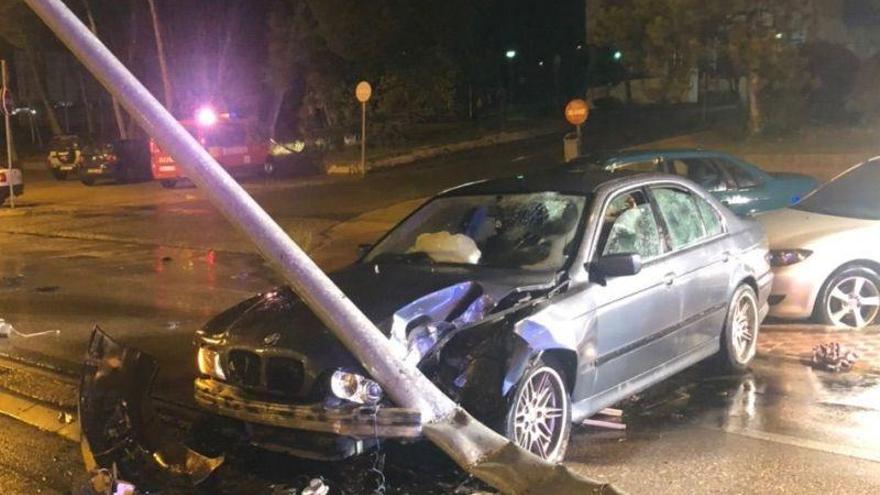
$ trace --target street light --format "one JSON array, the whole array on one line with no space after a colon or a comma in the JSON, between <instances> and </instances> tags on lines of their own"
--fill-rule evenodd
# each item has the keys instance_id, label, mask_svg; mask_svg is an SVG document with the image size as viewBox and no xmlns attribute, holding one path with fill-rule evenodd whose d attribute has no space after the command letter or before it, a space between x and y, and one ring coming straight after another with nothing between
<instances>
[{"instance_id":1,"label":"street light","mask_svg":"<svg viewBox=\"0 0 880 495\"><path fill-rule=\"evenodd\" d=\"M613 59L616 61L621 61L623 57L623 53L619 50L616 50L613 55Z\"/></svg>"},{"instance_id":2,"label":"street light","mask_svg":"<svg viewBox=\"0 0 880 495\"><path fill-rule=\"evenodd\" d=\"M517 55L517 54L516 50L507 50L505 54L506 58L510 60L513 60Z\"/></svg>"}]
</instances>

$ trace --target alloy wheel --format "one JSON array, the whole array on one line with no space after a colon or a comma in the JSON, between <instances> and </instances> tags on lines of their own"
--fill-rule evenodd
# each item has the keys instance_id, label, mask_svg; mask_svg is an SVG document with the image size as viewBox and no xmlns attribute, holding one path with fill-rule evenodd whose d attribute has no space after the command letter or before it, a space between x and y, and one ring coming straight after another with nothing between
<instances>
[{"instance_id":1,"label":"alloy wheel","mask_svg":"<svg viewBox=\"0 0 880 495\"><path fill-rule=\"evenodd\" d=\"M874 282L868 278L860 275L854 275L840 280L829 293L826 303L826 310L831 322L837 327L863 328L871 324L880 312L880 290Z\"/></svg>"},{"instance_id":2,"label":"alloy wheel","mask_svg":"<svg viewBox=\"0 0 880 495\"><path fill-rule=\"evenodd\" d=\"M566 389L559 374L550 367L542 367L532 372L516 402L514 414L514 440L517 445L547 460L558 461L565 442L564 431L569 418L565 400Z\"/></svg>"},{"instance_id":3,"label":"alloy wheel","mask_svg":"<svg viewBox=\"0 0 880 495\"><path fill-rule=\"evenodd\" d=\"M758 320L758 310L755 300L750 293L743 293L737 301L733 314L730 328L734 353L738 361L745 363L749 361L754 350L756 342L759 323Z\"/></svg>"}]
</instances>

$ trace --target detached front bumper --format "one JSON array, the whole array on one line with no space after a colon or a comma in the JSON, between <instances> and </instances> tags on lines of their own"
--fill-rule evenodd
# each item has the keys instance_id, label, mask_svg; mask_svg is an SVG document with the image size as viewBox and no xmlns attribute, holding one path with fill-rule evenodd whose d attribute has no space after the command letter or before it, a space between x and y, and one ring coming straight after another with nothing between
<instances>
[{"instance_id":1,"label":"detached front bumper","mask_svg":"<svg viewBox=\"0 0 880 495\"><path fill-rule=\"evenodd\" d=\"M201 406L212 413L246 422L275 427L286 428L339 435L362 439L387 438L419 438L422 434L420 413L416 410L393 407L376 407L353 405L334 408L328 408L321 404L289 404L264 401L243 397L239 389L216 380L205 378L196 378L194 386L195 401Z\"/></svg>"}]
</instances>

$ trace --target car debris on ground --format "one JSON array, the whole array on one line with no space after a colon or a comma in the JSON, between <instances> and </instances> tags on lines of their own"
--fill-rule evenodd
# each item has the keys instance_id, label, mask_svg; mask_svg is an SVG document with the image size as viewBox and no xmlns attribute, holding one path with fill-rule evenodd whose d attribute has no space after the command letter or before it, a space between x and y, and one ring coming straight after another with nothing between
<instances>
[{"instance_id":1,"label":"car debris on ground","mask_svg":"<svg viewBox=\"0 0 880 495\"><path fill-rule=\"evenodd\" d=\"M811 361L812 367L827 371L836 372L847 371L851 370L859 358L858 354L836 342L825 344L821 344L814 347Z\"/></svg>"}]
</instances>

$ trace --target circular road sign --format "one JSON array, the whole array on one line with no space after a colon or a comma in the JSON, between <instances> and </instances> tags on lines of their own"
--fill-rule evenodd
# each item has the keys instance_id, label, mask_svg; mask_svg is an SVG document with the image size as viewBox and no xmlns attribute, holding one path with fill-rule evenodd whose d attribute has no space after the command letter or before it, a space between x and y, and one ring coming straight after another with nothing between
<instances>
[{"instance_id":1,"label":"circular road sign","mask_svg":"<svg viewBox=\"0 0 880 495\"><path fill-rule=\"evenodd\" d=\"M356 87L355 93L356 97L359 102L364 103L368 101L371 97L372 93L372 89L370 84L365 81L361 81Z\"/></svg>"},{"instance_id":2,"label":"circular road sign","mask_svg":"<svg viewBox=\"0 0 880 495\"><path fill-rule=\"evenodd\" d=\"M590 112L588 103L582 99L574 99L569 102L565 108L565 117L570 124L578 126L586 122Z\"/></svg>"},{"instance_id":3,"label":"circular road sign","mask_svg":"<svg viewBox=\"0 0 880 495\"><path fill-rule=\"evenodd\" d=\"M10 115L14 107L13 101L11 93L8 89L4 87L0 92L0 111L6 115Z\"/></svg>"}]
</instances>

